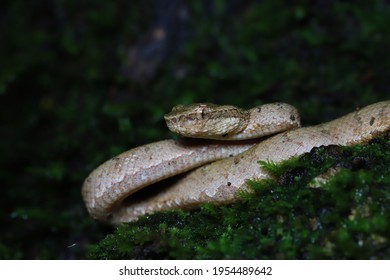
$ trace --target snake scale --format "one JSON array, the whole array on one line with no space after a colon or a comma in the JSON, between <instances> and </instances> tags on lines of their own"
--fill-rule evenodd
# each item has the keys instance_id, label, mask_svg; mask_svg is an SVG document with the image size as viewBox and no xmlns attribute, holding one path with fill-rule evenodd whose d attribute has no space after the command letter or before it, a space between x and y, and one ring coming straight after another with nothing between
<instances>
[{"instance_id":1,"label":"snake scale","mask_svg":"<svg viewBox=\"0 0 390 280\"><path fill-rule=\"evenodd\" d=\"M390 100L373 104L327 123L306 127L300 127L300 120L297 110L288 104L280 103L266 104L247 111L231 106L221 106L202 104L195 104L189 107L183 106L175 107L165 118L170 129L180 133L190 131L189 137L202 138L211 133L213 140L197 139L163 140L131 149L107 161L91 172L84 182L82 189L82 195L88 211L94 219L114 225L135 220L144 215L160 211L178 208L189 209L206 202L225 204L235 201L237 190L249 190L246 179L262 179L270 177L259 165L258 161L269 161L277 163L310 151L314 147L325 145L350 145L363 143L390 130ZM193 132L197 126L201 132ZM267 136L266 140L257 138ZM247 137L253 140L241 140Z\"/></svg>"}]
</instances>

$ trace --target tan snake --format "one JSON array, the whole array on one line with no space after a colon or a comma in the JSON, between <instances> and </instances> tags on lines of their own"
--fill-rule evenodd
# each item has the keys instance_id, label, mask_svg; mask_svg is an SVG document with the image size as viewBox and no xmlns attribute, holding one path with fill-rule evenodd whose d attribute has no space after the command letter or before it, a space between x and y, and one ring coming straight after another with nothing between
<instances>
[{"instance_id":1,"label":"tan snake","mask_svg":"<svg viewBox=\"0 0 390 280\"><path fill-rule=\"evenodd\" d=\"M322 145L351 145L365 142L390 130L390 101L383 101L369 106L332 121L314 126L298 128L300 124L299 115L294 107L281 103L268 104L246 111L231 106L211 108L215 113L209 118L209 105L196 104L190 113L181 114L183 107L176 107L166 118L169 127L183 121L186 130L199 125L204 128L200 135L196 133L190 137L201 137L217 123L227 127L227 131L217 131L212 138L229 141L205 140L198 139L192 140L165 140L137 147L112 158L95 169L86 179L82 188L82 194L88 211L93 218L114 225L135 220L144 215L158 211L180 208L191 208L205 202L223 204L235 201L237 190L250 190L245 180L269 178L269 176L258 164L258 160L278 162L300 155ZM253 137L257 137L282 132L264 140L230 141L235 138L242 139L234 133L248 133ZM180 173L185 174L173 179L169 178ZM256 129L260 134L252 135ZM227 112L228 121L223 118ZM258 122L252 122L254 118Z\"/></svg>"}]
</instances>

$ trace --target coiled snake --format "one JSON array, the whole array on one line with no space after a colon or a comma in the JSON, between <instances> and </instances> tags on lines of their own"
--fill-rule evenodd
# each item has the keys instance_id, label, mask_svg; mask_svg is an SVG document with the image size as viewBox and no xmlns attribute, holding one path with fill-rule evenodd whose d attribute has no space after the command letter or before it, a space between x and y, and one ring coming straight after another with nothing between
<instances>
[{"instance_id":1,"label":"coiled snake","mask_svg":"<svg viewBox=\"0 0 390 280\"><path fill-rule=\"evenodd\" d=\"M353 112L336 120L310 127L300 127L300 120L297 110L288 104L280 103L267 104L247 111L231 106L220 106L209 104L195 104L188 106L177 106L165 118L170 129L180 133L187 132L189 137L200 138L209 137L215 140L193 139L165 140L137 147L123 153L107 161L94 170L86 179L82 188L82 195L88 211L93 218L114 225L135 220L144 215L158 211L180 208L192 208L202 203L209 202L222 204L235 201L237 190L248 190L246 179L263 179L269 176L257 162L266 161L279 162L302 154L322 145L351 145L366 142L378 135L390 130L390 101L383 101ZM256 138L276 134L262 141ZM249 137L253 140L242 140Z\"/></svg>"}]
</instances>

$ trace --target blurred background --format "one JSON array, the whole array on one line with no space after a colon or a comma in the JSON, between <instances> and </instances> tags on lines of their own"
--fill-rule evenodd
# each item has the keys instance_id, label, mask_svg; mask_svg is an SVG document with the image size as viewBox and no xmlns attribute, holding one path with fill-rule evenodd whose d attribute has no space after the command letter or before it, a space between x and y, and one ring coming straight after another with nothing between
<instances>
[{"instance_id":1,"label":"blurred background","mask_svg":"<svg viewBox=\"0 0 390 280\"><path fill-rule=\"evenodd\" d=\"M314 0L216 0L186 1L182 0L98 1L27 1L2 1L0 12L0 220L0 259L84 259L87 246L97 242L115 229L98 224L88 216L80 194L81 185L88 174L103 161L135 146L171 137L162 117L177 103L208 102L237 105L246 108L269 102L280 101L290 103L300 109L303 125L310 125L330 120L360 107L390 98L390 2L385 0L357 1Z\"/></svg>"}]
</instances>

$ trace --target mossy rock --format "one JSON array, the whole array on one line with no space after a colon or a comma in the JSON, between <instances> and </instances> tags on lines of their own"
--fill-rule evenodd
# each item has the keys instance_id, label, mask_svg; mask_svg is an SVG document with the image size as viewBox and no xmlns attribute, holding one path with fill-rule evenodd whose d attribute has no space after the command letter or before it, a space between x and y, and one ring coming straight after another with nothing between
<instances>
[{"instance_id":1,"label":"mossy rock","mask_svg":"<svg viewBox=\"0 0 390 280\"><path fill-rule=\"evenodd\" d=\"M114 233L109 235L99 243L89 248L89 257L93 259L277 259L389 259L390 253L388 234L390 227L390 169L390 140L380 137L367 144L350 147L329 146L316 148L296 159L286 161L281 164L261 163L274 176L272 180L249 181L254 193L241 193L239 202L226 206L203 205L200 209L188 212L180 211L172 211L151 215L132 223L122 225ZM324 184L316 188L308 187L311 181L331 167L339 171Z\"/></svg>"}]
</instances>

